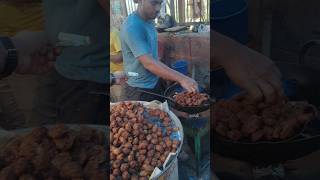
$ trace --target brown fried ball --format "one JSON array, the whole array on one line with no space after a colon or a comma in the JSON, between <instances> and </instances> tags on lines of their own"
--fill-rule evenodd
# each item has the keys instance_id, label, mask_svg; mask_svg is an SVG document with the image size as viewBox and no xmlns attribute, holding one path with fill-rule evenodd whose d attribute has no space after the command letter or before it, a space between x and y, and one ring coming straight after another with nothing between
<instances>
[{"instance_id":1,"label":"brown fried ball","mask_svg":"<svg viewBox=\"0 0 320 180\"><path fill-rule=\"evenodd\" d=\"M36 180L36 179L33 175L29 174L24 174L20 176L19 179L20 180Z\"/></svg>"},{"instance_id":2,"label":"brown fried ball","mask_svg":"<svg viewBox=\"0 0 320 180\"><path fill-rule=\"evenodd\" d=\"M73 161L69 161L62 165L62 167L60 169L60 174L62 178L82 178L83 176L83 170L80 165L81 164L77 164L79 163Z\"/></svg>"},{"instance_id":3,"label":"brown fried ball","mask_svg":"<svg viewBox=\"0 0 320 180\"><path fill-rule=\"evenodd\" d=\"M61 138L62 137L67 133L68 133L69 130L67 126L63 124L58 124L53 127L54 128L49 129L48 133L49 137L53 138L53 139L57 138Z\"/></svg>"}]
</instances>

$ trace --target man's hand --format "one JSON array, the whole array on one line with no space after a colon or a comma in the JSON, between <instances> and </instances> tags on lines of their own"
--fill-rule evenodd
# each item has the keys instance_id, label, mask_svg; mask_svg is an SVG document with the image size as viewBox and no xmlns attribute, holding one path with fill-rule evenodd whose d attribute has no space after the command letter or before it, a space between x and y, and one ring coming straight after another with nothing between
<instances>
[{"instance_id":1,"label":"man's hand","mask_svg":"<svg viewBox=\"0 0 320 180\"><path fill-rule=\"evenodd\" d=\"M160 61L153 60L153 58L151 56L147 55L143 55L137 58L142 63L145 68L154 74L163 79L177 82L185 89L189 92L194 92L198 91L198 84L193 79L178 72L170 68L164 64Z\"/></svg>"},{"instance_id":2,"label":"man's hand","mask_svg":"<svg viewBox=\"0 0 320 180\"><path fill-rule=\"evenodd\" d=\"M251 99L255 101L261 100L265 100L267 102L271 102L278 96L282 96L283 94L282 86L281 81L281 73L275 65L269 58L236 42L218 33L213 32L212 36L213 38L213 46L214 50L213 57L213 61L217 64L222 66L226 71L231 80L249 93Z\"/></svg>"},{"instance_id":3,"label":"man's hand","mask_svg":"<svg viewBox=\"0 0 320 180\"><path fill-rule=\"evenodd\" d=\"M115 55L110 55L110 58L111 62L116 63L114 64L119 64L123 62L122 53L121 52Z\"/></svg>"},{"instance_id":4,"label":"man's hand","mask_svg":"<svg viewBox=\"0 0 320 180\"><path fill-rule=\"evenodd\" d=\"M59 54L58 50L54 48L48 44L48 45L41 48L40 50L33 53L29 55L19 56L19 59L18 66L15 72L21 74L42 74L47 72L54 68L54 62L56 58Z\"/></svg>"},{"instance_id":5,"label":"man's hand","mask_svg":"<svg viewBox=\"0 0 320 180\"><path fill-rule=\"evenodd\" d=\"M274 101L277 97L283 95L281 83L280 79L281 75L279 71L275 65L271 60L266 57L262 55L253 53L250 57L240 60L236 63L228 68L226 68L226 72L232 81L237 84L249 93L250 97L254 100L264 100L269 103Z\"/></svg>"},{"instance_id":6,"label":"man's hand","mask_svg":"<svg viewBox=\"0 0 320 180\"><path fill-rule=\"evenodd\" d=\"M11 38L19 54L17 55L21 56L25 55L29 55L38 51L39 51L48 44L48 41L46 33L42 31L37 32L29 31L21 31Z\"/></svg>"},{"instance_id":7,"label":"man's hand","mask_svg":"<svg viewBox=\"0 0 320 180\"><path fill-rule=\"evenodd\" d=\"M198 90L198 86L197 82L193 79L188 77L189 76L184 76L179 82L181 86L189 92L197 92Z\"/></svg>"},{"instance_id":8,"label":"man's hand","mask_svg":"<svg viewBox=\"0 0 320 180\"><path fill-rule=\"evenodd\" d=\"M121 85L125 83L127 81L127 77L123 71L117 71L112 74L114 75L116 79L116 83L115 84Z\"/></svg>"},{"instance_id":9,"label":"man's hand","mask_svg":"<svg viewBox=\"0 0 320 180\"><path fill-rule=\"evenodd\" d=\"M12 39L13 42L18 52L18 66L15 72L22 74L41 74L46 72L53 68L53 62L59 54L59 50L50 45L48 42L47 35L43 32L39 32L23 31L16 34Z\"/></svg>"}]
</instances>

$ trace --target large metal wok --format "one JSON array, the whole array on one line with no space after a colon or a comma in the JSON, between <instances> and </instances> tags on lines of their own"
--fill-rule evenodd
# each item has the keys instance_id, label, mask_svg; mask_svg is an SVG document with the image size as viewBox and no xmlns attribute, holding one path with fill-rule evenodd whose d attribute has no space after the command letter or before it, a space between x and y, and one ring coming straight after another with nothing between
<instances>
[{"instance_id":1,"label":"large metal wok","mask_svg":"<svg viewBox=\"0 0 320 180\"><path fill-rule=\"evenodd\" d=\"M287 141L275 142L262 142L252 143L236 142L228 140L219 136L214 136L214 152L222 155L256 164L266 164L277 163L288 160L295 159L304 156L317 150L320 148L320 119L318 118L311 121L299 135L294 138ZM318 107L320 106L320 70L313 67L309 67L303 64L299 64L280 62L276 63L282 73L283 77L283 85L286 93L290 100L306 100L310 103ZM221 92L226 91L236 93L240 90L233 86L226 87L217 87L214 82L216 77L212 76L211 78L214 88L212 92L218 101L219 98L227 98ZM304 47L302 58L306 52ZM221 79L216 79L218 85ZM218 72L212 72L213 75ZM230 91L230 87L234 89Z\"/></svg>"}]
</instances>

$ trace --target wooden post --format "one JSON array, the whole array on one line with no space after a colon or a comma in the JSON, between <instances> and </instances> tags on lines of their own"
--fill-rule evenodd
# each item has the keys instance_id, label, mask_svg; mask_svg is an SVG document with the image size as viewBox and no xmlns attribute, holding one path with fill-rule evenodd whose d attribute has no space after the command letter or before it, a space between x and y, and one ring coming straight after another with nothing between
<instances>
[{"instance_id":1,"label":"wooden post","mask_svg":"<svg viewBox=\"0 0 320 180\"><path fill-rule=\"evenodd\" d=\"M183 0L178 0L179 10L179 24L186 22L185 21L185 1Z\"/></svg>"},{"instance_id":2,"label":"wooden post","mask_svg":"<svg viewBox=\"0 0 320 180\"><path fill-rule=\"evenodd\" d=\"M176 20L175 17L175 5L174 0L170 0L170 13L172 18Z\"/></svg>"},{"instance_id":3,"label":"wooden post","mask_svg":"<svg viewBox=\"0 0 320 180\"><path fill-rule=\"evenodd\" d=\"M121 7L122 13L123 16L126 17L128 16L127 8L126 4L126 0L120 0Z\"/></svg>"}]
</instances>

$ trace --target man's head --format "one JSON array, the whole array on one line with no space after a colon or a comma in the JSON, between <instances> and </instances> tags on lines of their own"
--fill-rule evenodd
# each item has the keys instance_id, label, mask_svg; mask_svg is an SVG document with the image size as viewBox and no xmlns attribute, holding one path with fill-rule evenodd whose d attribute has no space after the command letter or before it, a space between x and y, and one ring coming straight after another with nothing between
<instances>
[{"instance_id":1,"label":"man's head","mask_svg":"<svg viewBox=\"0 0 320 180\"><path fill-rule=\"evenodd\" d=\"M163 0L136 0L134 1L138 3L138 10L140 14L144 19L148 20L155 19L158 15L160 11L161 7L161 2L162 4Z\"/></svg>"}]
</instances>

